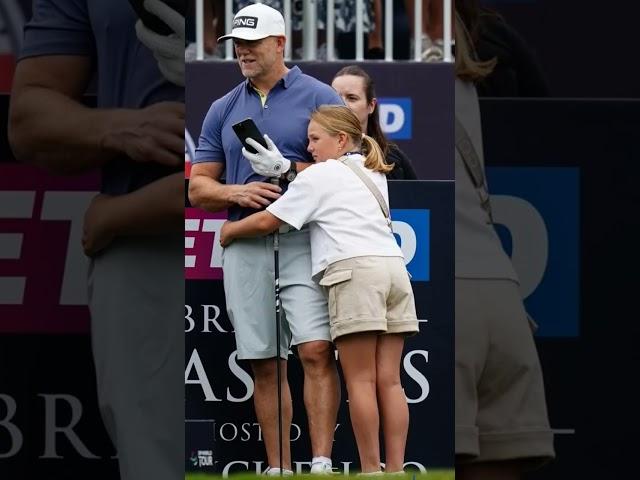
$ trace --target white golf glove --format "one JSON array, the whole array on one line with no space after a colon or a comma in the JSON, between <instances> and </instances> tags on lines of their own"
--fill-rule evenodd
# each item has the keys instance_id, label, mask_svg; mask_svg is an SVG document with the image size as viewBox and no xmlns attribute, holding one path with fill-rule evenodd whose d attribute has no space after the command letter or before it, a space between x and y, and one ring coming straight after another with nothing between
<instances>
[{"instance_id":1,"label":"white golf glove","mask_svg":"<svg viewBox=\"0 0 640 480\"><path fill-rule=\"evenodd\" d=\"M291 162L282 156L280 152L268 135L264 134L264 138L269 148L265 148L253 139L247 138L247 143L256 149L257 153L252 153L243 148L242 152L245 158L249 160L255 173L268 177L277 178L290 169Z\"/></svg>"},{"instance_id":2,"label":"white golf glove","mask_svg":"<svg viewBox=\"0 0 640 480\"><path fill-rule=\"evenodd\" d=\"M174 33L167 36L159 35L145 26L141 20L136 21L136 34L141 43L152 51L161 72L166 79L179 86L184 86L185 42L185 18L160 0L145 0L144 8L167 24Z\"/></svg>"}]
</instances>

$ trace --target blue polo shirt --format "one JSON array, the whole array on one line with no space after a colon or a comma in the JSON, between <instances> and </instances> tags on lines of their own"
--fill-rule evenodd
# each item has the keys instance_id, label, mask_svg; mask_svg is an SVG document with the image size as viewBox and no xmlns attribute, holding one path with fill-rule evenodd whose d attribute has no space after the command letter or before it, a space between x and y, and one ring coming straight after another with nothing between
<instances>
[{"instance_id":1,"label":"blue polo shirt","mask_svg":"<svg viewBox=\"0 0 640 480\"><path fill-rule=\"evenodd\" d=\"M198 145L193 163L208 162L219 162L225 164L225 178L227 184L244 184L255 181L266 181L264 177L253 172L250 163L242 154L242 146L231 126L248 117L252 118L260 131L264 134L268 134L285 158L301 162L313 162L312 157L307 151L307 129L311 113L323 104L344 105L343 101L333 88L304 73L295 65L269 92L263 107L260 96L247 79L224 96L213 102L204 120ZM256 210L234 206L229 209L229 219L240 219Z\"/></svg>"},{"instance_id":2,"label":"blue polo shirt","mask_svg":"<svg viewBox=\"0 0 640 480\"><path fill-rule=\"evenodd\" d=\"M92 58L96 82L98 108L142 108L160 101L184 101L184 89L168 82L161 74L151 51L138 41L135 31L136 15L128 0L34 0L32 18L25 26L23 48L19 58L54 55L86 56ZM102 179L102 191L111 194L125 194L169 174L180 171L184 168L171 168L152 162L137 163L123 156L104 165Z\"/></svg>"}]
</instances>

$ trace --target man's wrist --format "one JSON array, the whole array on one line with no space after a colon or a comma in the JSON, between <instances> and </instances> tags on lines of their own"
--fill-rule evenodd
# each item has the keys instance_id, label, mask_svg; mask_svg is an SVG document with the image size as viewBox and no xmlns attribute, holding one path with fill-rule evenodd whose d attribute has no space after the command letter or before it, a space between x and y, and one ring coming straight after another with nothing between
<instances>
[{"instance_id":1,"label":"man's wrist","mask_svg":"<svg viewBox=\"0 0 640 480\"><path fill-rule=\"evenodd\" d=\"M100 119L95 118L98 126L98 141L100 149L104 152L115 154L120 154L125 152L124 144L126 138L130 133L125 130L129 125L132 114L136 114L133 110L123 109L110 109L112 110L103 111Z\"/></svg>"},{"instance_id":2,"label":"man's wrist","mask_svg":"<svg viewBox=\"0 0 640 480\"><path fill-rule=\"evenodd\" d=\"M288 168L281 174L280 179L282 180L289 181L289 182L294 180L298 172L297 164L295 161L291 160L289 164L289 168Z\"/></svg>"},{"instance_id":3,"label":"man's wrist","mask_svg":"<svg viewBox=\"0 0 640 480\"><path fill-rule=\"evenodd\" d=\"M230 206L239 205L239 196L240 192L244 185L237 185L233 184L231 185L221 185L221 187L225 193L223 197L224 201Z\"/></svg>"}]
</instances>

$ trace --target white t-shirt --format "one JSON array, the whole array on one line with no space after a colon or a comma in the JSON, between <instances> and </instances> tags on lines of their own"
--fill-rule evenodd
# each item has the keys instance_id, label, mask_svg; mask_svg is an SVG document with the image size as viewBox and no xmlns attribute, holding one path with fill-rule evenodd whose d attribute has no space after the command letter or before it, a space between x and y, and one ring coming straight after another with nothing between
<instances>
[{"instance_id":1,"label":"white t-shirt","mask_svg":"<svg viewBox=\"0 0 640 480\"><path fill-rule=\"evenodd\" d=\"M489 278L518 280L510 259L504 251L493 225L487 221L489 217L482 207L478 193L465 166L464 161L456 149L455 156L455 276L459 278ZM455 114L466 130L484 168L484 163L480 111L475 85L455 79Z\"/></svg>"},{"instance_id":2,"label":"white t-shirt","mask_svg":"<svg viewBox=\"0 0 640 480\"><path fill-rule=\"evenodd\" d=\"M350 168L339 161L331 159L311 166L299 173L284 195L267 208L270 213L297 229L308 223L310 230L310 236L313 278L317 280L328 265L337 261L360 256L372 256L403 257L402 253L376 199L364 183ZM363 169L379 189L388 206L388 189L385 175L364 168L364 156L357 154L349 156L353 163Z\"/></svg>"}]
</instances>

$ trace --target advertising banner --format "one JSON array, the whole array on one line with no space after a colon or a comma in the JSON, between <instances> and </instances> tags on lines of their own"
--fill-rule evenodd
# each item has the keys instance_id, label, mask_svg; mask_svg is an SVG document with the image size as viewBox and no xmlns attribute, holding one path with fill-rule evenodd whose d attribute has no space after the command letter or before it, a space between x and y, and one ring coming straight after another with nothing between
<instances>
[{"instance_id":1,"label":"advertising banner","mask_svg":"<svg viewBox=\"0 0 640 480\"><path fill-rule=\"evenodd\" d=\"M430 467L453 467L453 352L453 206L454 182L392 181L389 185L393 228L411 274L421 332L406 341L401 368L401 379L410 408L410 426L406 457L406 468L424 471ZM218 218L194 209L187 209L186 225L191 225L186 234L185 274L187 278L185 314L186 367L185 374L186 410L186 470L225 474L245 472L262 472L267 467L260 429L253 410L253 382L248 364L238 360L232 326L227 316L217 247ZM309 472L311 456L307 423L302 398L302 367L293 352L289 357L289 377L293 399L294 415L291 437L294 468L297 472ZM342 398L333 449L334 467L345 473L358 468L356 446L349 420L346 387L342 384Z\"/></svg>"}]
</instances>

